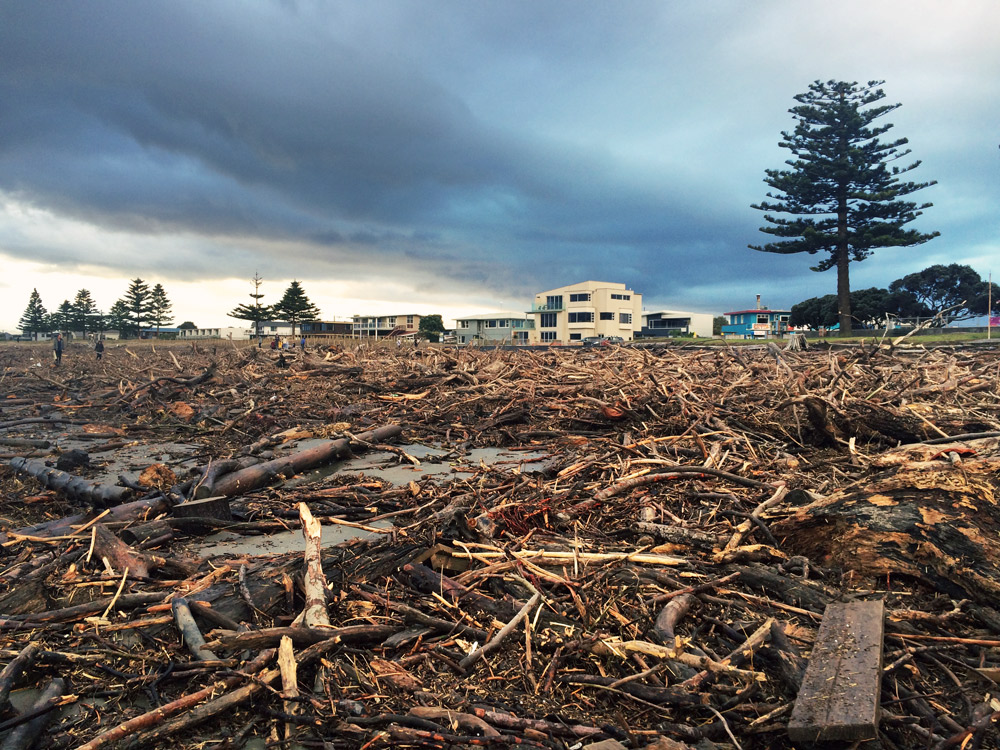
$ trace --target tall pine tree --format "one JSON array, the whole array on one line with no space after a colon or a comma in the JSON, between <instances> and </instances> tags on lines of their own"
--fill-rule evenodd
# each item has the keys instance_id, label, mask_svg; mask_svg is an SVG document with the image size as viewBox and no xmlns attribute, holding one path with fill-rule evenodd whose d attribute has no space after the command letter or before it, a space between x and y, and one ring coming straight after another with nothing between
<instances>
[{"instance_id":1,"label":"tall pine tree","mask_svg":"<svg viewBox=\"0 0 1000 750\"><path fill-rule=\"evenodd\" d=\"M80 289L77 293L73 303L73 309L71 325L72 329L86 334L96 328L94 318L97 314L97 309L96 304L93 300L90 293L87 289Z\"/></svg>"},{"instance_id":2,"label":"tall pine tree","mask_svg":"<svg viewBox=\"0 0 1000 750\"><path fill-rule=\"evenodd\" d=\"M299 282L293 280L285 292L281 300L274 306L273 311L276 316L292 325L292 336L295 337L295 327L299 322L316 320L319 316L319 310L306 296Z\"/></svg>"},{"instance_id":3,"label":"tall pine tree","mask_svg":"<svg viewBox=\"0 0 1000 750\"><path fill-rule=\"evenodd\" d=\"M260 338L260 323L269 319L272 314L271 306L262 305L260 301L265 294L259 292L262 280L256 271L252 282L254 286L254 291L248 295L253 299L252 303L239 305L227 315L240 320L251 321L254 325L254 336Z\"/></svg>"},{"instance_id":4,"label":"tall pine tree","mask_svg":"<svg viewBox=\"0 0 1000 750\"><path fill-rule=\"evenodd\" d=\"M139 277L131 281L123 300L125 306L129 311L128 327L130 334L134 333L137 337L141 337L143 325L147 324L150 320L151 304L151 292L146 282Z\"/></svg>"},{"instance_id":5,"label":"tall pine tree","mask_svg":"<svg viewBox=\"0 0 1000 750\"><path fill-rule=\"evenodd\" d=\"M28 304L18 324L23 333L28 336L32 336L36 341L39 333L44 333L50 330L48 326L48 313L42 302L40 295L35 287L30 295Z\"/></svg>"},{"instance_id":6,"label":"tall pine tree","mask_svg":"<svg viewBox=\"0 0 1000 750\"><path fill-rule=\"evenodd\" d=\"M153 288L150 295L149 312L149 321L151 325L156 328L157 336L159 335L159 330L162 326L166 326L173 322L172 310L172 306L162 285L158 282Z\"/></svg>"},{"instance_id":7,"label":"tall pine tree","mask_svg":"<svg viewBox=\"0 0 1000 750\"><path fill-rule=\"evenodd\" d=\"M901 104L872 106L886 97L877 80L864 85L839 81L816 82L794 99L800 104L789 110L797 122L793 133L783 132L780 147L789 149L796 158L787 161L788 170L766 170L765 183L775 190L766 194L773 202L764 201L752 207L763 211L791 214L797 218L787 219L766 214L764 218L770 225L759 230L785 240L760 246L750 245L750 249L781 254L828 252L813 271L837 270L838 317L841 335L849 335L852 327L849 273L849 262L865 260L876 248L917 246L940 234L903 229L904 225L916 219L932 203L918 204L898 199L935 183L902 182L899 176L919 166L919 160L903 167L886 164L909 155L910 150L898 150L908 142L905 138L883 143L878 138L892 127L892 123L873 127L872 122L898 108Z\"/></svg>"}]
</instances>

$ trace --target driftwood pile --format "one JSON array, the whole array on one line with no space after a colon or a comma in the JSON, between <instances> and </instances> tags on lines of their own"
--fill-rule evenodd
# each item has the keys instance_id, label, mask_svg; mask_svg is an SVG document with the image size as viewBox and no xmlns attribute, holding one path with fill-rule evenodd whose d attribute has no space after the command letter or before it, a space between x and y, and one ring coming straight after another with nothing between
<instances>
[{"instance_id":1,"label":"driftwood pile","mask_svg":"<svg viewBox=\"0 0 1000 750\"><path fill-rule=\"evenodd\" d=\"M544 748L782 748L806 746L788 727L825 611L870 612L869 602L886 614L865 631L881 641L871 735L853 735L868 748L997 748L1000 710L1000 357L994 348L895 348L876 344L802 352L755 348L618 347L533 351L345 346L297 354L280 370L268 349L179 345L109 347L102 362L71 346L56 369L40 347L0 347L0 694L0 748L197 747L433 748L518 746ZM222 529L238 534L300 533L293 552L255 557L196 553L193 541ZM300 482L311 469L348 454L375 451L411 469L404 483L344 472ZM151 446L137 476L108 477L102 469L117 453ZM410 446L420 443L447 455L450 473L429 472ZM334 523L363 535L337 546L321 546L321 529ZM498 446L515 455L492 463L463 461L470 449ZM184 446L183 461L162 445Z\"/></svg>"}]
</instances>

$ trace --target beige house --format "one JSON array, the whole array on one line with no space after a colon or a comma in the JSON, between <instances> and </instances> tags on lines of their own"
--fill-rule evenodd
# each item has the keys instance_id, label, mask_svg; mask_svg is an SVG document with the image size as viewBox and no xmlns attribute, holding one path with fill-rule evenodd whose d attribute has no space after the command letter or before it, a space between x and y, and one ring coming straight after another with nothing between
<instances>
[{"instance_id":1,"label":"beige house","mask_svg":"<svg viewBox=\"0 0 1000 750\"><path fill-rule=\"evenodd\" d=\"M595 281L588 281L535 294L530 314L534 317L535 327L529 333L531 344L565 344L578 343L589 337L620 337L627 342L633 340L635 332L641 329L642 296L629 289L623 284Z\"/></svg>"},{"instance_id":2,"label":"beige house","mask_svg":"<svg viewBox=\"0 0 1000 750\"><path fill-rule=\"evenodd\" d=\"M421 315L417 314L400 314L398 315L368 316L356 315L352 316L352 327L351 332L353 337L367 337L380 338L390 336L407 336L412 337L418 335Z\"/></svg>"}]
</instances>

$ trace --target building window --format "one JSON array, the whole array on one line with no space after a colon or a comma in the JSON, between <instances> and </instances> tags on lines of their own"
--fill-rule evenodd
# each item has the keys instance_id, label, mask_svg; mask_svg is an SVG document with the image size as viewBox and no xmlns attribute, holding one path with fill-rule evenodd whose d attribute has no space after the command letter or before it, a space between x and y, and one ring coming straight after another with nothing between
<instances>
[{"instance_id":1,"label":"building window","mask_svg":"<svg viewBox=\"0 0 1000 750\"><path fill-rule=\"evenodd\" d=\"M611 299L616 300L630 300L630 295L616 293L612 293L610 296Z\"/></svg>"},{"instance_id":2,"label":"building window","mask_svg":"<svg viewBox=\"0 0 1000 750\"><path fill-rule=\"evenodd\" d=\"M408 327L412 327L414 322L414 317L413 315L409 315L408 317L407 315L407 325Z\"/></svg>"},{"instance_id":3,"label":"building window","mask_svg":"<svg viewBox=\"0 0 1000 750\"><path fill-rule=\"evenodd\" d=\"M498 321L496 320L487 320L484 325L488 328L497 328L498 326Z\"/></svg>"},{"instance_id":4,"label":"building window","mask_svg":"<svg viewBox=\"0 0 1000 750\"><path fill-rule=\"evenodd\" d=\"M599 319L603 321L614 321L614 312L601 312L599 315Z\"/></svg>"},{"instance_id":5,"label":"building window","mask_svg":"<svg viewBox=\"0 0 1000 750\"><path fill-rule=\"evenodd\" d=\"M762 324L766 324L770 322L770 316L767 314L757 314L756 322Z\"/></svg>"},{"instance_id":6,"label":"building window","mask_svg":"<svg viewBox=\"0 0 1000 750\"><path fill-rule=\"evenodd\" d=\"M582 334L580 333L571 333L569 337L570 341L577 341L582 340Z\"/></svg>"},{"instance_id":7,"label":"building window","mask_svg":"<svg viewBox=\"0 0 1000 750\"><path fill-rule=\"evenodd\" d=\"M563 307L563 299L562 295L546 296L546 308L550 310L561 310Z\"/></svg>"},{"instance_id":8,"label":"building window","mask_svg":"<svg viewBox=\"0 0 1000 750\"><path fill-rule=\"evenodd\" d=\"M632 324L632 313L619 313L619 324Z\"/></svg>"},{"instance_id":9,"label":"building window","mask_svg":"<svg viewBox=\"0 0 1000 750\"><path fill-rule=\"evenodd\" d=\"M594 320L594 312L568 312L568 323L592 323Z\"/></svg>"},{"instance_id":10,"label":"building window","mask_svg":"<svg viewBox=\"0 0 1000 750\"><path fill-rule=\"evenodd\" d=\"M587 302L591 301L591 293L575 293L569 295L569 302Z\"/></svg>"},{"instance_id":11,"label":"building window","mask_svg":"<svg viewBox=\"0 0 1000 750\"><path fill-rule=\"evenodd\" d=\"M554 331L543 331L541 334L541 342L551 342L556 340L557 333Z\"/></svg>"},{"instance_id":12,"label":"building window","mask_svg":"<svg viewBox=\"0 0 1000 750\"><path fill-rule=\"evenodd\" d=\"M468 329L469 325L469 321L465 320L462 320L458 321L458 327L462 329Z\"/></svg>"},{"instance_id":13,"label":"building window","mask_svg":"<svg viewBox=\"0 0 1000 750\"><path fill-rule=\"evenodd\" d=\"M540 316L540 328L555 328L557 325L557 315L554 313L542 313Z\"/></svg>"}]
</instances>

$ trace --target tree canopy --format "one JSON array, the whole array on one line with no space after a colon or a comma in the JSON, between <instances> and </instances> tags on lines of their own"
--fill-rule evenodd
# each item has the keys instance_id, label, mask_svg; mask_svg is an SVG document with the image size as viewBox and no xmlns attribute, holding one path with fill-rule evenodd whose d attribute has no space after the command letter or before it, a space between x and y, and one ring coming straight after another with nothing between
<instances>
[{"instance_id":1,"label":"tree canopy","mask_svg":"<svg viewBox=\"0 0 1000 750\"><path fill-rule=\"evenodd\" d=\"M954 264L947 265L937 264L895 280L889 286L890 291L908 293L925 306L927 314L936 314L954 307L945 317L950 321L957 321L988 314L989 282L984 281L978 273L968 265ZM996 284L992 299L996 300Z\"/></svg>"},{"instance_id":2,"label":"tree canopy","mask_svg":"<svg viewBox=\"0 0 1000 750\"><path fill-rule=\"evenodd\" d=\"M150 294L148 319L151 326L155 327L158 333L161 327L167 326L173 321L172 310L172 306L162 285L158 282L153 288Z\"/></svg>"},{"instance_id":3,"label":"tree canopy","mask_svg":"<svg viewBox=\"0 0 1000 750\"><path fill-rule=\"evenodd\" d=\"M751 249L778 254L828 253L812 270L823 271L836 267L838 315L842 335L849 335L852 322L849 263L866 259L877 248L917 246L939 235L902 228L931 206L899 199L935 183L904 182L899 177L920 165L919 160L902 167L887 165L910 154L910 149L900 150L908 141L904 138L884 143L878 138L892 128L892 124L873 126L874 121L902 105L892 104L873 105L885 98L880 81L871 81L866 85L841 81L815 82L805 92L794 97L799 104L789 110L797 124L791 133L783 132L779 146L790 150L795 158L785 162L790 169L766 169L764 182L774 190L753 209L793 215L791 220L766 213L762 232L783 239L760 246L750 245Z\"/></svg>"},{"instance_id":4,"label":"tree canopy","mask_svg":"<svg viewBox=\"0 0 1000 750\"><path fill-rule=\"evenodd\" d=\"M240 320L251 321L254 325L255 336L260 336L260 323L269 319L273 314L272 306L262 305L260 301L264 294L260 292L262 280L256 272L252 282L254 286L254 291L248 295L254 300L251 304L242 303L227 315Z\"/></svg>"},{"instance_id":5,"label":"tree canopy","mask_svg":"<svg viewBox=\"0 0 1000 750\"><path fill-rule=\"evenodd\" d=\"M122 300L128 312L127 318L122 321L126 327L121 329L123 334L140 336L144 325L150 321L151 303L151 292L147 283L139 277L132 280Z\"/></svg>"},{"instance_id":6,"label":"tree canopy","mask_svg":"<svg viewBox=\"0 0 1000 750\"><path fill-rule=\"evenodd\" d=\"M47 311L36 288L30 294L28 304L18 324L19 327L25 335L34 336L37 340L37 334L49 331L49 323Z\"/></svg>"},{"instance_id":7,"label":"tree canopy","mask_svg":"<svg viewBox=\"0 0 1000 750\"><path fill-rule=\"evenodd\" d=\"M308 298L298 281L293 280L285 292L282 298L273 308L273 313L285 321L291 323L292 329L291 335L295 337L295 327L299 322L316 320L319 316L319 310Z\"/></svg>"},{"instance_id":8,"label":"tree canopy","mask_svg":"<svg viewBox=\"0 0 1000 750\"><path fill-rule=\"evenodd\" d=\"M440 334L446 331L441 314L433 314L421 316L418 329L421 334L430 341L436 343L440 340Z\"/></svg>"}]
</instances>

